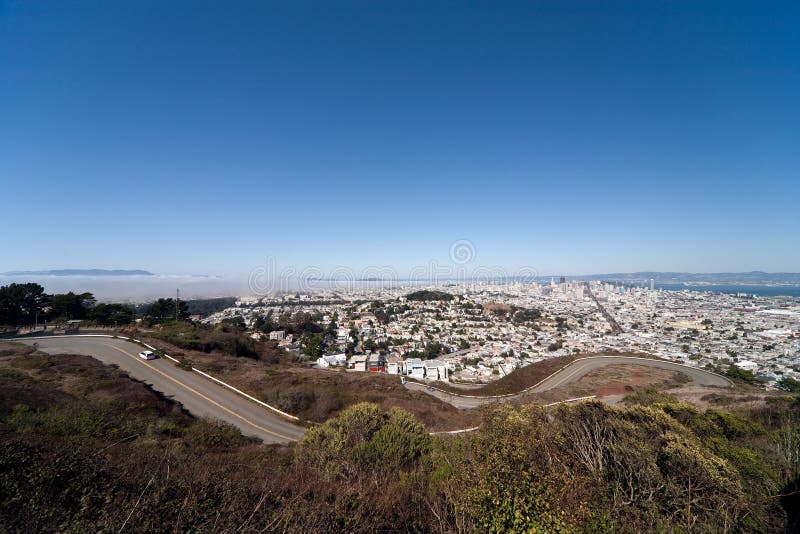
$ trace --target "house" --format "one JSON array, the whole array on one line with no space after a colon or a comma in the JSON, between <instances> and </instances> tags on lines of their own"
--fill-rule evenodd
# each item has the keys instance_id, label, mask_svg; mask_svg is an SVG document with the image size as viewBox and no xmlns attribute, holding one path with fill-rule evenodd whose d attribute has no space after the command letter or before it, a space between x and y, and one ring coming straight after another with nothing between
<instances>
[{"instance_id":1,"label":"house","mask_svg":"<svg viewBox=\"0 0 800 534\"><path fill-rule=\"evenodd\" d=\"M286 337L286 332L283 330L277 330L269 333L269 340L283 341Z\"/></svg>"},{"instance_id":2,"label":"house","mask_svg":"<svg viewBox=\"0 0 800 534\"><path fill-rule=\"evenodd\" d=\"M368 356L363 354L359 354L357 355L353 355L348 361L348 368L355 371L366 372L367 368Z\"/></svg>"},{"instance_id":3,"label":"house","mask_svg":"<svg viewBox=\"0 0 800 534\"><path fill-rule=\"evenodd\" d=\"M405 371L407 375L412 377L421 379L425 377L425 367L421 359L417 358L406 359L404 363Z\"/></svg>"},{"instance_id":4,"label":"house","mask_svg":"<svg viewBox=\"0 0 800 534\"><path fill-rule=\"evenodd\" d=\"M331 355L328 357L332 358L334 363L331 365L344 366L345 366L347 361L347 357L345 353L338 353L336 354Z\"/></svg>"},{"instance_id":5,"label":"house","mask_svg":"<svg viewBox=\"0 0 800 534\"><path fill-rule=\"evenodd\" d=\"M739 368L743 370L749 371L755 373L758 368L758 364L752 361L747 360L743 360L735 363L734 365Z\"/></svg>"},{"instance_id":6,"label":"house","mask_svg":"<svg viewBox=\"0 0 800 534\"><path fill-rule=\"evenodd\" d=\"M386 372L389 374L404 374L404 363L402 358L398 356L394 355L388 357L386 361Z\"/></svg>"},{"instance_id":7,"label":"house","mask_svg":"<svg viewBox=\"0 0 800 534\"><path fill-rule=\"evenodd\" d=\"M440 360L427 360L424 365L426 378L430 380L434 380L449 381L449 377L447 364Z\"/></svg>"},{"instance_id":8,"label":"house","mask_svg":"<svg viewBox=\"0 0 800 534\"><path fill-rule=\"evenodd\" d=\"M367 370L370 372L386 372L386 359L383 355L379 354L373 354L369 356L367 363Z\"/></svg>"},{"instance_id":9,"label":"house","mask_svg":"<svg viewBox=\"0 0 800 534\"><path fill-rule=\"evenodd\" d=\"M318 366L322 368L326 368L334 366L343 366L347 363L347 359L344 353L337 354L327 355L318 358L316 362Z\"/></svg>"}]
</instances>

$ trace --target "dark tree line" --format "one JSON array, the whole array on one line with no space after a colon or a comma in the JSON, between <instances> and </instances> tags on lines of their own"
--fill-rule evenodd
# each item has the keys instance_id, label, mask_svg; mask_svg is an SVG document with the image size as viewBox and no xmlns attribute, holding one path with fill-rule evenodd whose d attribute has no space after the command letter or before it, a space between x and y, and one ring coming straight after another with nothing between
<instances>
[{"instance_id":1,"label":"dark tree line","mask_svg":"<svg viewBox=\"0 0 800 534\"><path fill-rule=\"evenodd\" d=\"M0 287L0 325L17 326L48 322L60 322L70 320L86 320L102 325L125 325L133 323L136 315L133 306L116 303L97 303L93 294L88 292L80 293L47 294L42 286L36 283L12 284ZM144 316L152 324L176 319L176 306L175 299L162 297L144 309ZM183 301L178 301L177 314L178 319L187 319L189 315L187 303Z\"/></svg>"},{"instance_id":2,"label":"dark tree line","mask_svg":"<svg viewBox=\"0 0 800 534\"><path fill-rule=\"evenodd\" d=\"M13 283L9 285L0 287L0 324L11 325L33 324L37 322L60 320L87 319L102 321L108 319L113 315L118 318L127 311L132 319L132 312L127 308L121 305L97 305L94 296L90 293L78 293L70 292L63 294L45 294L43 287L34 283L27 283L21 284Z\"/></svg>"},{"instance_id":3,"label":"dark tree line","mask_svg":"<svg viewBox=\"0 0 800 534\"><path fill-rule=\"evenodd\" d=\"M189 315L188 304L184 301L178 300L176 305L176 300L172 298L160 298L151 304L145 311L145 318L152 324L178 319L188 319Z\"/></svg>"},{"instance_id":4,"label":"dark tree line","mask_svg":"<svg viewBox=\"0 0 800 534\"><path fill-rule=\"evenodd\" d=\"M9 285L0 287L0 324L7 325L15 325L32 323L36 321L37 315L42 314L44 309L49 305L51 296L44 293L44 289L37 284L30 283L22 284L13 283Z\"/></svg>"}]
</instances>

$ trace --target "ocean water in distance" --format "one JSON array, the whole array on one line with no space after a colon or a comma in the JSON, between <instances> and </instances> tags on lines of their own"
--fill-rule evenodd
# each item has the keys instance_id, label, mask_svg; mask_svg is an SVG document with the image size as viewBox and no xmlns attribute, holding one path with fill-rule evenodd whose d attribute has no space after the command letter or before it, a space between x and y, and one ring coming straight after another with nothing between
<instances>
[{"instance_id":1,"label":"ocean water in distance","mask_svg":"<svg viewBox=\"0 0 800 534\"><path fill-rule=\"evenodd\" d=\"M753 285L718 285L714 284L708 285L661 284L655 283L656 289L661 289L674 291L687 290L734 294L743 293L748 295L752 295L765 297L780 296L785 296L800 297L800 286L775 286Z\"/></svg>"}]
</instances>

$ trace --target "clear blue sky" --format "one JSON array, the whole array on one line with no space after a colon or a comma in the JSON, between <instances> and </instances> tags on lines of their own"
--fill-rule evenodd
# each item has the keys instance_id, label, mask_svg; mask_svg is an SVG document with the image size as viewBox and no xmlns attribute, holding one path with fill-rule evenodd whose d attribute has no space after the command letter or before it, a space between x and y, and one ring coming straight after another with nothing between
<instances>
[{"instance_id":1,"label":"clear blue sky","mask_svg":"<svg viewBox=\"0 0 800 534\"><path fill-rule=\"evenodd\" d=\"M282 266L391 265L401 271L433 259L445 263L452 241L470 239L478 252L474 264L536 267L541 273L568 274L644 270L719 271L800 271L800 2L387 2L200 2L144 1L51 2L0 1L0 270L63 268L142 268L162 273L244 273L272 254Z\"/></svg>"}]
</instances>

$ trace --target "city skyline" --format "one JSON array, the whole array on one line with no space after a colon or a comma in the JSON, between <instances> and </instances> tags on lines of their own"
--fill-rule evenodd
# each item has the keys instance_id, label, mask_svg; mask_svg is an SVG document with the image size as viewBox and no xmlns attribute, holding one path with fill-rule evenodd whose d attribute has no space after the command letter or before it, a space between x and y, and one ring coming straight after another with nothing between
<instances>
[{"instance_id":1,"label":"city skyline","mask_svg":"<svg viewBox=\"0 0 800 534\"><path fill-rule=\"evenodd\" d=\"M472 264L568 275L651 270L693 272L800 272L798 197L800 53L797 4L785 3L668 4L518 3L487 5L345 3L305 6L173 2L118 5L89 1L76 5L8 3L1 6L0 47L15 53L0 55L0 140L4 208L0 215L0 271L70 268L127 268L179 274L242 275L275 256L281 265L363 268L371 265L390 266L401 273L430 262L448 263L451 244L466 239L476 246Z\"/></svg>"}]
</instances>

